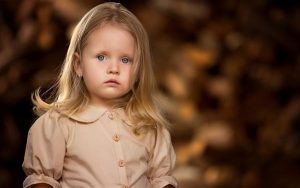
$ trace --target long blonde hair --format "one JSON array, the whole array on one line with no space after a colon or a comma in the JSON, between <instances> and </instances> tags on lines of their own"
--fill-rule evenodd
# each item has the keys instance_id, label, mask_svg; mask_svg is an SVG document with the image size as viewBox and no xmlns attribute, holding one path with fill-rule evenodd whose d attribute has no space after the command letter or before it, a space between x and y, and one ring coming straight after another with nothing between
<instances>
[{"instance_id":1,"label":"long blonde hair","mask_svg":"<svg viewBox=\"0 0 300 188\"><path fill-rule=\"evenodd\" d=\"M124 96L115 106L124 108L129 120L126 122L134 128L134 132L138 134L142 130L146 130L149 128L154 128L158 125L167 126L167 122L161 114L157 107L153 94L156 88L151 59L148 35L141 23L132 13L119 3L108 2L99 5L93 8L83 16L73 31L68 50L65 58L64 63L57 82L53 87L57 89L54 100L48 103L41 98L39 89L35 91L32 98L35 108L36 114L41 114L50 109L55 109L62 113L62 114L69 115L76 113L82 110L88 105L90 98L87 90L82 79L76 75L74 68L75 59L73 54L77 53L80 55L86 43L89 34L98 26L105 23L114 23L119 25L128 30L134 38L136 51L135 60L136 63L134 65L137 70L137 78L131 91Z\"/></svg>"}]
</instances>

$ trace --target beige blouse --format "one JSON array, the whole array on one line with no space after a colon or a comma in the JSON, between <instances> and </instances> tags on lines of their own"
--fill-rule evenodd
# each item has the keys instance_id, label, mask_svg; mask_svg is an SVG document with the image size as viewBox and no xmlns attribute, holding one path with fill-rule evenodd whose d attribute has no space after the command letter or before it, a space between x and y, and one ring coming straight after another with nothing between
<instances>
[{"instance_id":1,"label":"beige blouse","mask_svg":"<svg viewBox=\"0 0 300 188\"><path fill-rule=\"evenodd\" d=\"M164 127L159 127L154 131L150 131L146 134L137 136L132 133L131 129L125 122L125 114L123 110L119 109L111 111L90 106L82 113L67 117L57 112L52 110L39 117L29 130L24 160L23 164L23 168L27 176L23 183L23 187L29 187L34 184L39 183L45 183L50 185L55 188L73 188L77 187L88 188L117 188L124 187L147 188L160 188L170 184L177 187L177 183L175 178L171 174L175 164L175 153L170 138L169 132Z\"/></svg>"}]
</instances>

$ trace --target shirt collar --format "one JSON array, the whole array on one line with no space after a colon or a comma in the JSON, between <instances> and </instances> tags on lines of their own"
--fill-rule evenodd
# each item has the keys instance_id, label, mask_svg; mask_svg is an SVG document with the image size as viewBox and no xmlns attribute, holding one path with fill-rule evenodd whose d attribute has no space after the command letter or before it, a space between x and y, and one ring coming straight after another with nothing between
<instances>
[{"instance_id":1,"label":"shirt collar","mask_svg":"<svg viewBox=\"0 0 300 188\"><path fill-rule=\"evenodd\" d=\"M90 105L88 105L83 111L73 114L74 115L69 115L69 119L70 118L76 121L83 123L92 123L96 121L101 117L102 117L107 110L107 108L102 107L98 107Z\"/></svg>"},{"instance_id":2,"label":"shirt collar","mask_svg":"<svg viewBox=\"0 0 300 188\"><path fill-rule=\"evenodd\" d=\"M103 107L98 107L90 105L88 105L83 111L67 116L71 119L81 123L92 123L96 121L106 114L107 116L109 113L113 113L113 114L118 116L121 119L125 120L125 115L126 117L124 110L120 108L114 109L110 109Z\"/></svg>"}]
</instances>

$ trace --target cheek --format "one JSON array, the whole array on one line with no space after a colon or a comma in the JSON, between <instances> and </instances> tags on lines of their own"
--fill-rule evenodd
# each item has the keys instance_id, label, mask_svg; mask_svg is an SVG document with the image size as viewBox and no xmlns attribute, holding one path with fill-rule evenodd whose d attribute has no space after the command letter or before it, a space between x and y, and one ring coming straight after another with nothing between
<instances>
[{"instance_id":1,"label":"cheek","mask_svg":"<svg viewBox=\"0 0 300 188\"><path fill-rule=\"evenodd\" d=\"M136 75L133 70L132 68L128 69L127 69L125 73L126 74L126 78L128 82L128 83L131 87L134 83L136 79Z\"/></svg>"},{"instance_id":2,"label":"cheek","mask_svg":"<svg viewBox=\"0 0 300 188\"><path fill-rule=\"evenodd\" d=\"M101 83L104 79L104 75L102 71L100 70L102 69L92 68L88 68L90 69L85 69L83 73L84 77L84 82L85 80L86 85L90 85L90 86Z\"/></svg>"},{"instance_id":3,"label":"cheek","mask_svg":"<svg viewBox=\"0 0 300 188\"><path fill-rule=\"evenodd\" d=\"M84 67L83 70L85 75L91 77L98 76L104 73L103 72L105 69L106 71L105 66L106 65L102 64L98 63L100 64L98 64L94 62L91 62L90 65Z\"/></svg>"}]
</instances>

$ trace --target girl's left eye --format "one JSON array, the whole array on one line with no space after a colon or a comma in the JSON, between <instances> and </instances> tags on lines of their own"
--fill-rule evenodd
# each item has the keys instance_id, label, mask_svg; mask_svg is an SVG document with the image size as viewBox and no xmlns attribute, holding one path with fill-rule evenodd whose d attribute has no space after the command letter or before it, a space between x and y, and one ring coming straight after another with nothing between
<instances>
[{"instance_id":1,"label":"girl's left eye","mask_svg":"<svg viewBox=\"0 0 300 188\"><path fill-rule=\"evenodd\" d=\"M127 64L131 61L126 57L124 59L123 57L121 61L123 62L121 63Z\"/></svg>"}]
</instances>

